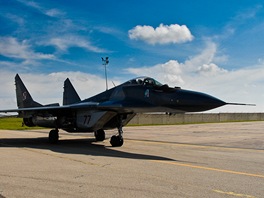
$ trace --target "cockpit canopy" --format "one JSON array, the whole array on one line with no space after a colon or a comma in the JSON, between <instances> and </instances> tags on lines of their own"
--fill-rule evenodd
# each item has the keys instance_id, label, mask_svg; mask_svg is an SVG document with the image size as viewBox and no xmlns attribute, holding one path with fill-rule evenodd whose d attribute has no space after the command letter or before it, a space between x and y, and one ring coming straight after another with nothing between
<instances>
[{"instance_id":1,"label":"cockpit canopy","mask_svg":"<svg viewBox=\"0 0 264 198\"><path fill-rule=\"evenodd\" d=\"M128 85L137 85L148 86L152 87L156 90L171 91L176 89L180 89L180 87L173 87L175 88L170 87L166 84L162 84L156 80L152 78L148 77L139 77L132 79L128 81L125 83L123 84Z\"/></svg>"},{"instance_id":2,"label":"cockpit canopy","mask_svg":"<svg viewBox=\"0 0 264 198\"><path fill-rule=\"evenodd\" d=\"M162 84L154 79L149 77L139 77L135 78L131 80L130 80L123 84L133 84L137 85L135 84L142 85L151 85L157 87L163 86L162 85Z\"/></svg>"}]
</instances>

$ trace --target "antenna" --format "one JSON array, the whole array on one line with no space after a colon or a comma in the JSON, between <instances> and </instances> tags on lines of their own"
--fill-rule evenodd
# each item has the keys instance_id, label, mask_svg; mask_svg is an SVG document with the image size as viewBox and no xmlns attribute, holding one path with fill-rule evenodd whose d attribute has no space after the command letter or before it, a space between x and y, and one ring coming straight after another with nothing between
<instances>
[{"instance_id":1,"label":"antenna","mask_svg":"<svg viewBox=\"0 0 264 198\"><path fill-rule=\"evenodd\" d=\"M109 57L106 57L105 60L102 56L103 65L105 66L105 71L106 85L106 90L108 90L108 86L107 77L107 73L106 66L109 62Z\"/></svg>"}]
</instances>

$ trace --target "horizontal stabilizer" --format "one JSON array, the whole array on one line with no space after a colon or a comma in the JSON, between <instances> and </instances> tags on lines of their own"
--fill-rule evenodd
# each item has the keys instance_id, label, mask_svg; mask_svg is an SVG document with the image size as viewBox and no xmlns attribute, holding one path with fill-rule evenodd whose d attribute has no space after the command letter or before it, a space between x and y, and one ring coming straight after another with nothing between
<instances>
[{"instance_id":1,"label":"horizontal stabilizer","mask_svg":"<svg viewBox=\"0 0 264 198\"><path fill-rule=\"evenodd\" d=\"M54 106L60 106L59 103L54 103L50 104L44 105L45 107Z\"/></svg>"}]
</instances>

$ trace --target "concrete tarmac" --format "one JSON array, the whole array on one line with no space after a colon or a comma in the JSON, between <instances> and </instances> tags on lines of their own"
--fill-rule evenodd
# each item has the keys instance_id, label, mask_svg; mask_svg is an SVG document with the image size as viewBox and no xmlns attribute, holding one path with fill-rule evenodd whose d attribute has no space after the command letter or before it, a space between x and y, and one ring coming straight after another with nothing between
<instances>
[{"instance_id":1,"label":"concrete tarmac","mask_svg":"<svg viewBox=\"0 0 264 198\"><path fill-rule=\"evenodd\" d=\"M0 197L10 198L15 197L118 197L213 197L239 197L245 198L264 197L264 122L240 122L238 123L200 124L190 125L153 126L131 127L124 127L124 134L125 142L123 146L118 148L111 147L108 139L103 142L94 142L93 134L70 134L60 131L60 142L56 145L49 144L47 138L49 130L17 131L0 130ZM107 138L111 137L116 131L112 130L107 132Z\"/></svg>"}]
</instances>

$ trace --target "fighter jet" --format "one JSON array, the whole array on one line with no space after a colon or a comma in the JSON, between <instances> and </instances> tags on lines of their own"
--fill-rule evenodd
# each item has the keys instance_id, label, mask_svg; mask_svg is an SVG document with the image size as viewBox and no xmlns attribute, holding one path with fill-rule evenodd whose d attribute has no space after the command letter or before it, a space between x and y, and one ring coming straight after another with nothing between
<instances>
[{"instance_id":1,"label":"fighter jet","mask_svg":"<svg viewBox=\"0 0 264 198\"><path fill-rule=\"evenodd\" d=\"M33 99L18 74L15 77L17 103L18 109L0 110L0 112L18 112L20 118L21 116L25 125L30 127L37 126L53 128L49 133L49 143L57 143L59 139L59 129L72 133L82 132L86 133L93 132L97 141L101 141L105 140L105 130L117 128L118 134L111 137L110 142L113 147L119 147L123 145L123 132L122 128L138 113L165 112L179 113L192 112L200 112L216 108L224 105L231 104L237 105L239 103L227 103L219 99L204 93L181 89L180 87L170 87L166 84L162 84L150 77L141 77L135 78L115 87L98 94L82 101L68 78L64 81L63 104L61 107L58 103L43 105L33 100Z\"/></svg>"}]
</instances>

